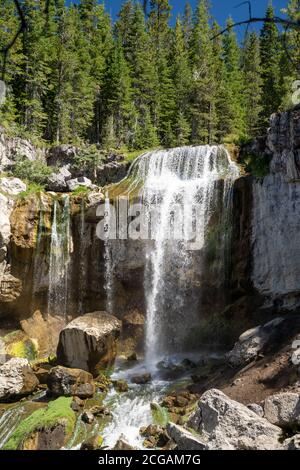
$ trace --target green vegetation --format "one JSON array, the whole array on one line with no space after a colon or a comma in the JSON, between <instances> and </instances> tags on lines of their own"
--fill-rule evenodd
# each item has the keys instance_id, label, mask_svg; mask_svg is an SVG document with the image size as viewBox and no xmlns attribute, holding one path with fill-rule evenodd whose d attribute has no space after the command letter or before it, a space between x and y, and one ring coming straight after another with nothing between
<instances>
[{"instance_id":1,"label":"green vegetation","mask_svg":"<svg viewBox=\"0 0 300 470\"><path fill-rule=\"evenodd\" d=\"M20 36L9 53L5 79L8 90L7 100L0 110L0 122L12 132L29 137L36 142L82 144L87 148L76 158L75 165L92 174L102 157L97 148L110 149L127 148L130 162L141 149L191 144L202 144L238 141L241 136L252 137L265 131L270 114L291 104L291 86L300 71L299 31L282 31L273 23L267 21L262 26L261 35L250 31L240 45L233 28L220 37L220 26L213 20L206 0L199 0L194 11L187 2L184 12L171 28L171 0L151 0L149 15L145 16L140 1L125 0L114 25L103 4L95 0L81 0L75 3L58 0L49 2L49 14L45 15L44 0L25 0L26 32ZM0 7L0 48L9 43L19 23L13 0L2 0ZM44 184L48 174L42 166L30 168L20 163L18 169L20 175L35 183ZM286 10L287 17L296 20L299 15L299 0L289 0ZM274 18L274 10L270 2L267 11L268 20ZM233 19L228 18L228 26L233 25ZM284 43L291 53L286 55ZM294 57L292 62L287 55Z\"/></svg>"},{"instance_id":2,"label":"green vegetation","mask_svg":"<svg viewBox=\"0 0 300 470\"><path fill-rule=\"evenodd\" d=\"M64 423L66 435L69 436L73 431L76 419L74 411L70 407L73 398L70 398L61 397L49 403L47 407L35 411L28 417L20 423L7 442L4 446L2 450L14 450L21 449L24 442L31 437L34 432L50 428L59 423Z\"/></svg>"},{"instance_id":3,"label":"green vegetation","mask_svg":"<svg viewBox=\"0 0 300 470\"><path fill-rule=\"evenodd\" d=\"M22 331L15 331L8 334L2 338L5 346L6 353L12 356L16 357L25 358L31 361L36 359L38 355L37 346L33 340L25 336Z\"/></svg>"},{"instance_id":4,"label":"green vegetation","mask_svg":"<svg viewBox=\"0 0 300 470\"><path fill-rule=\"evenodd\" d=\"M34 184L37 190L37 186L44 187L47 183L50 176L55 170L52 166L51 168L41 161L37 160L35 161L31 161L24 157L19 157L16 162L13 172L14 176L19 178L30 183Z\"/></svg>"}]
</instances>

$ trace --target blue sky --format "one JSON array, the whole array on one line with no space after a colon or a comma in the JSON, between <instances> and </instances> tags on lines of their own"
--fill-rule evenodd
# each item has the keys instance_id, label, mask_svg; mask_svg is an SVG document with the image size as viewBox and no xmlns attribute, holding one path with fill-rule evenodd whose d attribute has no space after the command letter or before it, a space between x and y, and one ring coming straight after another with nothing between
<instances>
[{"instance_id":1,"label":"blue sky","mask_svg":"<svg viewBox=\"0 0 300 470\"><path fill-rule=\"evenodd\" d=\"M245 19L248 14L248 6L244 5L237 8L234 7L244 0L211 0L212 8L212 14L222 26L225 22L227 17L230 15L237 21ZM269 0L251 0L253 16L260 16L264 14ZM119 10L124 0L105 0L106 7L113 17L115 17ZM173 7L173 16L183 11L185 0L170 0L170 3ZM280 14L280 9L286 6L289 0L272 0L277 14ZM190 0L191 4L194 8L198 0Z\"/></svg>"}]
</instances>

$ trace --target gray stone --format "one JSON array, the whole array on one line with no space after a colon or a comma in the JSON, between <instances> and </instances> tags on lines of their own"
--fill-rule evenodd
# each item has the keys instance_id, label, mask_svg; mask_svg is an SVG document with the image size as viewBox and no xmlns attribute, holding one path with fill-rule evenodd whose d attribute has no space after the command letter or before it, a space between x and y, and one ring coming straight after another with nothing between
<instances>
[{"instance_id":1,"label":"gray stone","mask_svg":"<svg viewBox=\"0 0 300 470\"><path fill-rule=\"evenodd\" d=\"M264 403L264 414L266 419L273 424L284 428L287 427L292 427L300 424L300 395L297 393L287 392L283 392L271 396L266 399Z\"/></svg>"},{"instance_id":2,"label":"gray stone","mask_svg":"<svg viewBox=\"0 0 300 470\"><path fill-rule=\"evenodd\" d=\"M71 192L79 188L79 187L94 188L94 185L93 185L91 180L85 177L80 177L72 179L68 181L67 182L67 186L69 191Z\"/></svg>"},{"instance_id":3,"label":"gray stone","mask_svg":"<svg viewBox=\"0 0 300 470\"><path fill-rule=\"evenodd\" d=\"M72 178L72 174L69 170L68 165L65 166L60 168L57 173L52 173L48 179L47 190L49 191L60 192L64 192L68 190L67 181L71 179Z\"/></svg>"},{"instance_id":4,"label":"gray stone","mask_svg":"<svg viewBox=\"0 0 300 470\"><path fill-rule=\"evenodd\" d=\"M228 362L233 366L236 367L244 365L256 359L259 354L262 353L264 347L268 342L273 334L284 320L282 317L278 317L264 325L256 327L246 331L240 336L233 349L227 355Z\"/></svg>"},{"instance_id":5,"label":"gray stone","mask_svg":"<svg viewBox=\"0 0 300 470\"><path fill-rule=\"evenodd\" d=\"M293 438L286 439L283 443L283 450L300 450L300 434L297 434L292 437Z\"/></svg>"},{"instance_id":6,"label":"gray stone","mask_svg":"<svg viewBox=\"0 0 300 470\"><path fill-rule=\"evenodd\" d=\"M92 375L88 372L78 369L62 367L63 366L58 366L51 369L48 379L48 388L51 394L55 396L76 396L82 399L89 398L93 396L95 392L95 387Z\"/></svg>"},{"instance_id":7,"label":"gray stone","mask_svg":"<svg viewBox=\"0 0 300 470\"><path fill-rule=\"evenodd\" d=\"M121 451L128 450L137 450L126 441L126 437L122 434L119 438L114 447L113 450L117 450Z\"/></svg>"},{"instance_id":8,"label":"gray stone","mask_svg":"<svg viewBox=\"0 0 300 470\"><path fill-rule=\"evenodd\" d=\"M280 448L279 440L281 436L281 429L268 422L266 419L260 417L245 406L229 398L222 392L218 390L212 389L203 394L198 404L198 408L186 424L200 434L204 442L208 442L209 449L224 450L274 450Z\"/></svg>"},{"instance_id":9,"label":"gray stone","mask_svg":"<svg viewBox=\"0 0 300 470\"><path fill-rule=\"evenodd\" d=\"M266 307L279 304L281 308L293 310L300 305L299 285L300 269L300 253L299 244L300 222L300 111L296 110L272 115L267 138L266 151L271 156L270 171L268 175L262 179L253 181L252 190L253 209L252 216L252 244L251 277L253 284L257 291L267 299Z\"/></svg>"},{"instance_id":10,"label":"gray stone","mask_svg":"<svg viewBox=\"0 0 300 470\"><path fill-rule=\"evenodd\" d=\"M27 359L17 358L12 358L0 367L0 400L4 401L9 399L22 397L31 394L37 387L39 383Z\"/></svg>"},{"instance_id":11,"label":"gray stone","mask_svg":"<svg viewBox=\"0 0 300 470\"><path fill-rule=\"evenodd\" d=\"M247 407L249 409L258 415L258 416L263 417L264 417L264 412L263 407L257 404L253 403L254 404L248 404Z\"/></svg>"},{"instance_id":12,"label":"gray stone","mask_svg":"<svg viewBox=\"0 0 300 470\"><path fill-rule=\"evenodd\" d=\"M121 323L116 317L105 312L89 313L77 318L70 323L61 331L58 345L57 356L58 363L67 367L77 368L97 374L100 370L113 363L116 356L117 348L117 341L120 335Z\"/></svg>"},{"instance_id":13,"label":"gray stone","mask_svg":"<svg viewBox=\"0 0 300 470\"><path fill-rule=\"evenodd\" d=\"M3 177L1 178L0 179L0 192L7 194L5 195L13 196L17 195L22 192L26 191L27 187L27 185L22 181L18 178L16 178L12 177L12 178L7 177Z\"/></svg>"},{"instance_id":14,"label":"gray stone","mask_svg":"<svg viewBox=\"0 0 300 470\"><path fill-rule=\"evenodd\" d=\"M203 441L202 436L197 436L193 434L182 426L177 425L173 423L169 423L167 426L167 430L168 434L173 441L175 441L178 450L188 451L208 450L209 447L207 442Z\"/></svg>"}]
</instances>

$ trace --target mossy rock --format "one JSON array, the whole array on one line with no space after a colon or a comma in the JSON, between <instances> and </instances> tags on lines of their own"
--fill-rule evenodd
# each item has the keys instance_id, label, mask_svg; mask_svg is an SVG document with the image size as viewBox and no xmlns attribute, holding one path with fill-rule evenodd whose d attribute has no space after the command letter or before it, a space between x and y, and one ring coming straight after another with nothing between
<instances>
[{"instance_id":1,"label":"mossy rock","mask_svg":"<svg viewBox=\"0 0 300 470\"><path fill-rule=\"evenodd\" d=\"M70 406L73 398L62 397L50 402L46 408L40 409L35 411L19 424L3 448L3 450L53 450L61 448L71 436L75 427L76 417L74 412Z\"/></svg>"},{"instance_id":2,"label":"mossy rock","mask_svg":"<svg viewBox=\"0 0 300 470\"><path fill-rule=\"evenodd\" d=\"M5 353L11 356L28 359L30 361L35 360L38 356L38 351L36 342L25 334L20 330L17 330L11 333L10 333L3 338L3 341L5 345Z\"/></svg>"}]
</instances>

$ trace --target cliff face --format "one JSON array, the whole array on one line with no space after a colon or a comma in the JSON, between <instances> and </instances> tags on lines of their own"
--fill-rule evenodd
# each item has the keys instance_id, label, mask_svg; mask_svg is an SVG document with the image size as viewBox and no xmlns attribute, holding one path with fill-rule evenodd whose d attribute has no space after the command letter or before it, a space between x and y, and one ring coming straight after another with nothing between
<instances>
[{"instance_id":1,"label":"cliff face","mask_svg":"<svg viewBox=\"0 0 300 470\"><path fill-rule=\"evenodd\" d=\"M300 111L296 110L272 116L270 129L267 136L265 152L271 154L270 172L262 181L254 180L252 188L253 192L252 231L251 237L252 249L251 257L252 263L251 279L256 290L266 297L266 304L292 309L300 306L300 246L299 242L300 228Z\"/></svg>"},{"instance_id":2,"label":"cliff face","mask_svg":"<svg viewBox=\"0 0 300 470\"><path fill-rule=\"evenodd\" d=\"M214 269L202 270L203 262L200 254L196 256L192 269L183 275L191 277L192 290L186 293L192 308L198 308L201 327L197 333L207 339L211 331L216 337L225 333L230 341L247 328L260 323L263 316L272 318L278 311L293 310L300 307L300 247L299 243L300 225L300 110L273 115L267 137L252 144L250 152L269 156L271 161L268 175L260 179L249 176L240 177L235 183L233 190L233 224L229 281L224 288ZM46 313L49 308L50 263L51 239L54 201L59 200L58 205L62 211L64 197L49 193L40 197L34 196L16 200L2 192L0 199L0 317L29 318L37 308ZM107 255L103 241L97 238L96 229L99 219L96 215L96 208L102 197L100 192L86 194L84 204L81 196L70 196L70 261L60 274L62 279L67 279L67 289L60 301L67 304L66 315L75 316L89 311L106 309L106 276L105 259ZM117 241L111 245L114 307L115 313L122 319L137 317L142 325L145 310L145 290L144 277L147 242ZM210 252L217 244L218 236L211 225ZM218 253L211 253L208 261L213 268L218 258ZM176 284L178 280L170 276L169 282ZM170 306L175 299L169 298ZM54 296L62 295L59 290Z\"/></svg>"}]
</instances>

